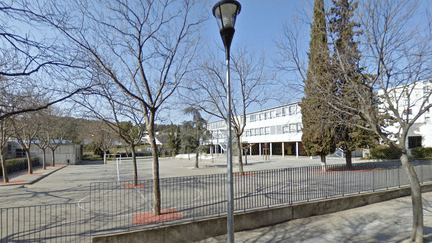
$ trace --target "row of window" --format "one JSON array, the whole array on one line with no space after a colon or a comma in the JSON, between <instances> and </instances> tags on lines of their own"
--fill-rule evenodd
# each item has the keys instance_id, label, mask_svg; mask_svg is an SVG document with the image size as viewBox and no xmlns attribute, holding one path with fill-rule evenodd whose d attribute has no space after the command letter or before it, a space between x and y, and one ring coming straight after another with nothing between
<instances>
[{"instance_id":1,"label":"row of window","mask_svg":"<svg viewBox=\"0 0 432 243\"><path fill-rule=\"evenodd\" d=\"M251 122L259 121L263 120L272 119L289 115L294 115L299 113L300 112L300 108L297 104L286 107L278 108L273 110L265 111L260 113L252 114L248 116L248 121Z\"/></svg>"},{"instance_id":2,"label":"row of window","mask_svg":"<svg viewBox=\"0 0 432 243\"><path fill-rule=\"evenodd\" d=\"M256 128L248 129L244 132L246 137L255 136L268 135L272 135L290 133L294 133L302 131L302 123L291 123L293 124L281 125L271 126Z\"/></svg>"}]
</instances>

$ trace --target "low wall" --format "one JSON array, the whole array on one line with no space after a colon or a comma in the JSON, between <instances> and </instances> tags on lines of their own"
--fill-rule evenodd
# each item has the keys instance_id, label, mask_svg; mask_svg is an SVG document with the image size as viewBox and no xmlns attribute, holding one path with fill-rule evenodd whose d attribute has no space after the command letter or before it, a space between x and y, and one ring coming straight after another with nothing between
<instances>
[{"instance_id":1,"label":"low wall","mask_svg":"<svg viewBox=\"0 0 432 243\"><path fill-rule=\"evenodd\" d=\"M234 220L235 231L249 230L276 224L295 219L304 218L311 216L326 214L393 199L410 195L411 191L409 187L395 189L364 194L353 195L345 197L305 203L287 206L271 208L263 210L236 214ZM219 217L210 219L185 223L169 226L110 235L92 237L92 243L116 243L127 242L132 243L137 242L190 242L197 241L227 233L227 217ZM422 185L422 192L427 192L432 191L432 184Z\"/></svg>"},{"instance_id":2,"label":"low wall","mask_svg":"<svg viewBox=\"0 0 432 243\"><path fill-rule=\"evenodd\" d=\"M54 157L55 159L55 164L57 165L78 164L82 159L82 145L72 144L66 144L64 145L60 145L55 151ZM32 157L38 157L42 164L43 156L43 152L39 147L35 146L31 146L31 148L30 153ZM48 165L52 165L52 156L51 151L48 147L45 152L46 160L46 164Z\"/></svg>"}]
</instances>

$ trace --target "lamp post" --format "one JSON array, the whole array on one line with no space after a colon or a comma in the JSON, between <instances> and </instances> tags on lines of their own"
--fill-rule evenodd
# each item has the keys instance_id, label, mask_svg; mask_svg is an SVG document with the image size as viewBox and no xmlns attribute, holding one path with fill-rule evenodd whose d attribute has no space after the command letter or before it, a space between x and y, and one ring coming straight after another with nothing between
<instances>
[{"instance_id":1,"label":"lamp post","mask_svg":"<svg viewBox=\"0 0 432 243\"><path fill-rule=\"evenodd\" d=\"M224 0L215 4L213 8L213 14L216 18L220 31L221 36L225 47L227 72L226 76L227 88L227 112L226 116L227 130L227 197L227 242L232 243L234 242L234 228L233 205L234 207L233 198L233 185L232 162L232 146L231 123L231 101L230 78L230 70L229 66L230 56L230 48L233 37L235 31L234 28L236 17L240 13L241 7L240 3L234 0Z\"/></svg>"}]
</instances>

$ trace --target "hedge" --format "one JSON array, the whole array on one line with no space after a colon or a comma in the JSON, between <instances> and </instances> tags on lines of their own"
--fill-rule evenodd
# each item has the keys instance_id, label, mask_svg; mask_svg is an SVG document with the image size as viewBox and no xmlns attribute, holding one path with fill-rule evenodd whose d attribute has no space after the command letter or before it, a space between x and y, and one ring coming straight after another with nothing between
<instances>
[{"instance_id":1,"label":"hedge","mask_svg":"<svg viewBox=\"0 0 432 243\"><path fill-rule=\"evenodd\" d=\"M28 165L27 158L14 158L16 159L12 159L6 160L6 167L8 174L19 171L26 170L28 169ZM35 157L33 158L31 158L31 163L33 167L37 166L41 163L39 163L39 158ZM2 176L2 172L0 168L0 176Z\"/></svg>"},{"instance_id":2,"label":"hedge","mask_svg":"<svg viewBox=\"0 0 432 243\"><path fill-rule=\"evenodd\" d=\"M414 158L419 159L432 158L432 147L417 147L412 149L411 152L414 157Z\"/></svg>"},{"instance_id":3,"label":"hedge","mask_svg":"<svg viewBox=\"0 0 432 243\"><path fill-rule=\"evenodd\" d=\"M390 147L384 146L378 146L375 148L370 150L371 159L399 159L402 153L401 150L397 149L394 149Z\"/></svg>"}]
</instances>

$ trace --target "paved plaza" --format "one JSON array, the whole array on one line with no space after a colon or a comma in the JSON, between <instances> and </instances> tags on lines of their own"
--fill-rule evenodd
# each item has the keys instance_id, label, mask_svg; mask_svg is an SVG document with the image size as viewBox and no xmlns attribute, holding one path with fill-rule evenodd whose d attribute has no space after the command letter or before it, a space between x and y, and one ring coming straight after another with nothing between
<instances>
[{"instance_id":1,"label":"paved plaza","mask_svg":"<svg viewBox=\"0 0 432 243\"><path fill-rule=\"evenodd\" d=\"M250 231L237 232L235 238L237 242L397 242L401 242L407 238L411 229L412 215L410 198L406 197L331 214L290 221L285 223ZM85 211L85 206L90 200L90 184L106 182L127 181L132 179L131 161L127 159L123 159L120 164L110 160L106 165L96 162L52 168L48 171L41 171L36 168L37 175L22 175L22 172L10 175L10 180L27 181L16 185L0 185L0 193L3 197L0 201L0 208L36 205L65 204L76 204ZM182 158L160 158L160 170L161 178L169 178L185 176L220 174L226 173L226 159L223 155L200 159L200 168L194 168L194 156L191 155L190 161L186 155ZM297 158L291 157L272 156L267 160L260 156L248 157L248 165L245 165L245 171L252 171L316 165L320 165L319 159L304 157ZM424 193L424 213L426 242L432 241L432 193ZM148 158L139 158L138 163L138 172L139 180L152 180L152 160ZM357 160L353 160L356 164L365 162L368 167L384 166L390 166L398 162L377 163ZM200 242L226 242L226 236L218 236ZM344 159L328 158L328 164L345 164ZM237 161L234 157L234 172L238 171Z\"/></svg>"},{"instance_id":2,"label":"paved plaza","mask_svg":"<svg viewBox=\"0 0 432 243\"><path fill-rule=\"evenodd\" d=\"M66 167L56 167L54 172L50 171L50 175L36 173L39 168L35 169L35 175L21 175L23 172L16 173L9 175L11 181L18 180L27 180L26 182L16 185L0 185L0 193L3 197L0 201L0 208L11 207L52 204L85 202L89 194L89 187L91 182L116 182L120 177L120 181L128 181L132 180L133 173L130 159L124 157L118 167L119 175L117 173L117 165L116 161L110 161L105 165L98 162L90 162L79 165L70 165ZM186 154L183 158L160 158L160 174L161 178L214 174L222 173L226 173L226 157L222 155L204 158L200 159L199 168L194 168L194 154L190 154L190 160ZM294 156L273 156L267 160L261 156L248 156L248 165L243 166L245 171L251 171L305 166L316 165L320 165L319 159L312 159L308 157L295 158ZM152 179L152 158L139 158L137 163L138 165L138 180L148 180ZM329 158L327 164L344 164L344 159L335 159ZM238 166L236 156L233 160L234 165L233 168L234 172L238 172ZM36 184L31 182L37 180Z\"/></svg>"}]
</instances>

